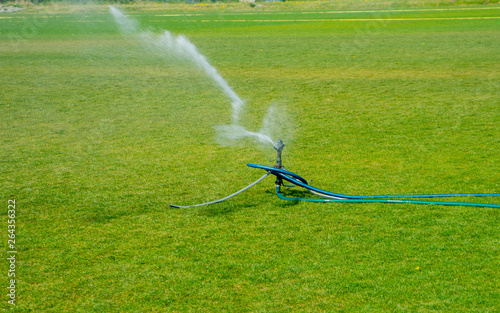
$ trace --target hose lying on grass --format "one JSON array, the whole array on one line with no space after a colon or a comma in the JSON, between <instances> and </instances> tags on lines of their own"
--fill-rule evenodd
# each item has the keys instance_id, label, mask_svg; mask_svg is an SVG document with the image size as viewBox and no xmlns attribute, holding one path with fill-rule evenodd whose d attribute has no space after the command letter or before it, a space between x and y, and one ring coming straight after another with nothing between
<instances>
[{"instance_id":1,"label":"hose lying on grass","mask_svg":"<svg viewBox=\"0 0 500 313\"><path fill-rule=\"evenodd\" d=\"M305 188L311 192L324 198L323 199L303 198L292 198L284 196L281 192L281 185L276 185L276 193L280 199L298 201L321 202L365 203L401 203L424 204L449 205L458 206L468 206L487 207L500 208L499 204L460 202L438 201L433 201L413 200L417 198L459 197L493 197L500 196L498 193L477 193L455 194L432 194L410 195L368 195L364 196L358 195L348 195L330 192L309 185L305 179L294 173L283 169L256 164L248 163L247 166L265 170L280 179L286 180L293 185ZM413 198L413 199L391 199L393 198Z\"/></svg>"},{"instance_id":2,"label":"hose lying on grass","mask_svg":"<svg viewBox=\"0 0 500 313\"><path fill-rule=\"evenodd\" d=\"M268 171L264 175L254 182L242 189L228 196L221 199L200 204L188 206L170 205L170 207L179 208L187 208L207 205L221 202L226 200L239 194L255 185L271 174L275 175L278 181L285 180L289 182L294 186L302 187L319 196L324 197L319 199L315 198L293 198L285 196L281 192L281 185L276 183L276 193L280 199L286 200L299 201L319 202L323 203L328 202L351 203L400 203L423 204L448 205L455 206L466 206L485 207L500 208L499 204L462 202L439 201L415 200L417 198L460 197L495 197L500 196L500 193L476 193L454 194L431 194L409 195L350 195L335 193L323 190L309 185L305 179L295 173L279 168L249 163L247 165L254 168L262 169ZM395 198L411 198L409 199L393 199Z\"/></svg>"},{"instance_id":3,"label":"hose lying on grass","mask_svg":"<svg viewBox=\"0 0 500 313\"><path fill-rule=\"evenodd\" d=\"M187 208L201 206L218 203L226 200L239 194L255 185L261 181L271 173L267 171L267 173L257 180L244 188L228 196L221 199L204 203L188 206L170 205L170 207L177 208Z\"/></svg>"}]
</instances>

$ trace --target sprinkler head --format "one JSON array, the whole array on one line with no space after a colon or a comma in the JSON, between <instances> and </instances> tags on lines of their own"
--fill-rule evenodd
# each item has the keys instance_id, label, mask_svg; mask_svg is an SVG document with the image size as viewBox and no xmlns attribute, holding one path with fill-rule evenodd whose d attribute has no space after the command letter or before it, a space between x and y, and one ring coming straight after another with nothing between
<instances>
[{"instance_id":1,"label":"sprinkler head","mask_svg":"<svg viewBox=\"0 0 500 313\"><path fill-rule=\"evenodd\" d=\"M284 166L282 165L282 161L281 157L282 151L285 145L281 139L279 139L274 147L277 152L277 158L275 168L284 169ZM280 186L283 185L282 178L278 176L277 177L275 183L276 186Z\"/></svg>"},{"instance_id":2,"label":"sprinkler head","mask_svg":"<svg viewBox=\"0 0 500 313\"><path fill-rule=\"evenodd\" d=\"M274 147L277 152L277 157L276 164L274 167L278 168L282 168L282 161L281 157L282 151L285 145L281 139L279 139Z\"/></svg>"}]
</instances>

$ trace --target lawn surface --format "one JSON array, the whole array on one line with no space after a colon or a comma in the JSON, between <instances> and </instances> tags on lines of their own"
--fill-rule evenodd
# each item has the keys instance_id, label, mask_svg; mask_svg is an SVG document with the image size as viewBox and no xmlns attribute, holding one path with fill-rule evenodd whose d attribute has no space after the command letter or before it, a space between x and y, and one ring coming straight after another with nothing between
<instances>
[{"instance_id":1,"label":"lawn surface","mask_svg":"<svg viewBox=\"0 0 500 313\"><path fill-rule=\"evenodd\" d=\"M410 204L320 204L287 202L276 198L272 177L229 201L214 205L189 209L171 209L168 204L188 205L221 198L255 181L263 172L246 167L246 163L274 164L274 148L245 140L234 146L219 146L214 126L231 123L230 101L197 66L167 54L151 52L132 36L121 35L105 5L35 9L0 15L0 117L0 169L2 186L0 193L6 220L8 199L16 199L17 290L16 311L23 312L369 312L406 311L493 312L500 307L500 218L498 209ZM278 108L284 127L273 139L284 139L283 165L326 190L355 194L500 192L500 27L499 5L360 9L335 11L285 5L281 7L215 6L197 11L195 6L159 6L123 8L146 29L159 34L164 28L189 38L246 103L241 125L257 132L270 105ZM1 266L3 287L8 287L8 261ZM0 230L4 251L8 251L6 222ZM462 201L498 203L498 198L466 199ZM11 309L4 295L1 308Z\"/></svg>"}]
</instances>

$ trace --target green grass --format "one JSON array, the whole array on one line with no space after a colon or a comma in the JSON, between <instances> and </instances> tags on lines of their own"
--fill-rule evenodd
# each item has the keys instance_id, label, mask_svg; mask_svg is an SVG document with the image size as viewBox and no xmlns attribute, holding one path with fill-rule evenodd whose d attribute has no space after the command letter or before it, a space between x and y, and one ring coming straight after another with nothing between
<instances>
[{"instance_id":1,"label":"green grass","mask_svg":"<svg viewBox=\"0 0 500 313\"><path fill-rule=\"evenodd\" d=\"M0 116L0 168L2 185L0 196L6 213L8 199L17 199L17 312L323 312L404 311L494 312L499 306L499 209L413 205L355 204L319 204L279 201L271 178L235 198L217 205L183 210L168 208L169 203L185 205L221 198L255 180L264 173L245 167L248 162L273 165L275 150L245 142L231 148L216 144L214 126L231 122L230 103L206 76L189 63L148 52L139 42L122 36L104 7L61 8L56 15L34 9L0 16ZM274 12L275 7L254 10L238 5L228 10L201 9L194 15L167 16L170 6L142 7L130 14L144 27L159 32L163 28L188 37L248 104L241 124L256 131L272 103L286 111L291 125L282 134L286 145L283 156L285 166L323 189L353 194L475 192L499 192L500 49L499 6L447 6L448 11L429 8L332 13L308 10L305 6ZM7 262L2 262L2 284L7 287ZM2 244L7 252L7 227L4 223ZM496 198L463 200L499 203ZM1 308L10 309L5 296Z\"/></svg>"}]
</instances>

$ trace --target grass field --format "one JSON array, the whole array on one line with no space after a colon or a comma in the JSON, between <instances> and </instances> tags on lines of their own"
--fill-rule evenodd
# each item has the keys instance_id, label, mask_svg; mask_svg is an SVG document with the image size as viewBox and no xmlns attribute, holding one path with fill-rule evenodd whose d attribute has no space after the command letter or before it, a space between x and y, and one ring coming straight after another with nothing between
<instances>
[{"instance_id":1,"label":"grass field","mask_svg":"<svg viewBox=\"0 0 500 313\"><path fill-rule=\"evenodd\" d=\"M432 205L342 204L316 204L281 201L274 193L274 181L271 177L243 194L217 205L188 209L171 209L168 204L188 205L221 198L249 184L264 173L248 168L245 163L274 164L275 150L246 141L234 146L218 146L214 126L231 123L230 102L208 77L190 63L146 50L136 39L121 35L105 5L35 9L0 15L0 117L0 166L4 220L0 232L4 251L8 251L7 200L16 199L16 311L21 312L431 312L495 312L500 306L500 217L498 209ZM256 8L245 6L185 6L125 7L143 28L160 33L163 28L188 37L247 104L241 123L251 131L258 130L270 104L286 113L287 127L279 135L285 142L283 165L326 190L355 194L500 192L500 6L399 7L391 10L363 8L330 11L285 3ZM4 293L1 308L11 309L7 296L9 262L5 259L0 268ZM498 198L466 199L462 201L498 203Z\"/></svg>"}]
</instances>

